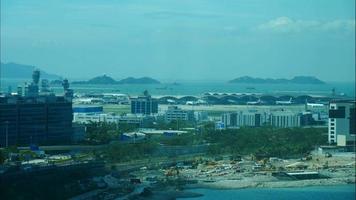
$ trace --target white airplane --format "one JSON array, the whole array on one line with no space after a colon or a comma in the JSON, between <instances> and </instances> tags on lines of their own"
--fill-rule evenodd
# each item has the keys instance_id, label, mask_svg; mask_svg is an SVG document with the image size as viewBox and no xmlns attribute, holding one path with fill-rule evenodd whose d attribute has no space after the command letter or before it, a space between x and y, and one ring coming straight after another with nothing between
<instances>
[{"instance_id":1,"label":"white airplane","mask_svg":"<svg viewBox=\"0 0 356 200\"><path fill-rule=\"evenodd\" d=\"M188 101L187 100L186 105L203 105L207 104L207 101L200 99L196 101Z\"/></svg>"},{"instance_id":2,"label":"white airplane","mask_svg":"<svg viewBox=\"0 0 356 200\"><path fill-rule=\"evenodd\" d=\"M196 104L207 104L207 101L200 99L196 101Z\"/></svg>"},{"instance_id":3,"label":"white airplane","mask_svg":"<svg viewBox=\"0 0 356 200\"><path fill-rule=\"evenodd\" d=\"M195 102L193 101L188 101L187 100L186 105L195 105Z\"/></svg>"},{"instance_id":4,"label":"white airplane","mask_svg":"<svg viewBox=\"0 0 356 200\"><path fill-rule=\"evenodd\" d=\"M175 100L171 99L167 99L167 102L170 104L175 104L177 102Z\"/></svg>"},{"instance_id":5,"label":"white airplane","mask_svg":"<svg viewBox=\"0 0 356 200\"><path fill-rule=\"evenodd\" d=\"M233 103L233 104L237 102L234 100L229 99L227 100L229 103Z\"/></svg>"},{"instance_id":6,"label":"white airplane","mask_svg":"<svg viewBox=\"0 0 356 200\"><path fill-rule=\"evenodd\" d=\"M289 101L276 101L276 104L279 105L291 105L292 103L292 99L291 97Z\"/></svg>"},{"instance_id":7,"label":"white airplane","mask_svg":"<svg viewBox=\"0 0 356 200\"><path fill-rule=\"evenodd\" d=\"M73 100L78 103L85 104L91 104L92 103L92 99L90 98L80 98Z\"/></svg>"},{"instance_id":8,"label":"white airplane","mask_svg":"<svg viewBox=\"0 0 356 200\"><path fill-rule=\"evenodd\" d=\"M103 100L99 98L77 98L79 99L75 99L74 101L81 104L90 104L99 103L103 102Z\"/></svg>"},{"instance_id":9,"label":"white airplane","mask_svg":"<svg viewBox=\"0 0 356 200\"><path fill-rule=\"evenodd\" d=\"M247 105L258 105L262 104L262 102L259 98L258 101L251 101L247 102Z\"/></svg>"},{"instance_id":10,"label":"white airplane","mask_svg":"<svg viewBox=\"0 0 356 200\"><path fill-rule=\"evenodd\" d=\"M106 97L124 97L129 96L127 94L117 93L103 93L103 96Z\"/></svg>"},{"instance_id":11,"label":"white airplane","mask_svg":"<svg viewBox=\"0 0 356 200\"><path fill-rule=\"evenodd\" d=\"M307 101L307 106L309 106L313 108L316 107L324 107L325 105L321 103L308 103Z\"/></svg>"}]
</instances>

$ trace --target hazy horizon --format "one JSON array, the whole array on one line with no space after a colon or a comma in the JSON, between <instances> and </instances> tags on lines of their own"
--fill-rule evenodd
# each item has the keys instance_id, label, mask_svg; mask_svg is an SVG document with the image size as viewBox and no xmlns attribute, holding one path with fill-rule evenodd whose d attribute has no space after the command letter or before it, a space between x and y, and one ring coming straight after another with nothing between
<instances>
[{"instance_id":1,"label":"hazy horizon","mask_svg":"<svg viewBox=\"0 0 356 200\"><path fill-rule=\"evenodd\" d=\"M3 0L1 4L1 61L12 62L39 67L44 71L72 79L85 79L105 74L117 79L128 77L141 77L146 76L161 80L169 81L184 80L188 81L201 80L211 80L216 81L229 80L242 76L248 76L262 78L291 78L295 76L314 76L326 82L355 82L355 1L351 0L310 1L306 0L296 1L275 0L271 1L245 0L216 2L211 0L185 1L174 0L170 1L156 0L148 2L136 1L117 1L109 0L104 2L96 0L82 1L54 0L50 1L22 0L17 1Z\"/></svg>"}]
</instances>

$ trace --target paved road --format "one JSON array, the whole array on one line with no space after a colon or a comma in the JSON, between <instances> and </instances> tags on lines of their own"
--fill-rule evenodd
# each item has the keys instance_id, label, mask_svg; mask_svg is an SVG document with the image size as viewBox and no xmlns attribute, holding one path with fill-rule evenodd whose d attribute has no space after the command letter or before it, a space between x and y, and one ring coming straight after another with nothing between
<instances>
[{"instance_id":1,"label":"paved road","mask_svg":"<svg viewBox=\"0 0 356 200\"><path fill-rule=\"evenodd\" d=\"M46 151L64 150L86 150L99 149L107 145L56 145L54 146L39 146L39 149ZM19 150L28 150L31 148L29 147L18 147Z\"/></svg>"}]
</instances>

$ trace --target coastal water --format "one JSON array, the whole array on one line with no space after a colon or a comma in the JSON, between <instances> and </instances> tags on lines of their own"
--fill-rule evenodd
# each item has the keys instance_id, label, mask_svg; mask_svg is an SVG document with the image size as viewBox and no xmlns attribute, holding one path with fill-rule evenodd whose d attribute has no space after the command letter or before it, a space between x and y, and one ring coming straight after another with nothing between
<instances>
[{"instance_id":1,"label":"coastal water","mask_svg":"<svg viewBox=\"0 0 356 200\"><path fill-rule=\"evenodd\" d=\"M217 199L226 200L355 200L355 186L353 183L352 185L330 186L307 187L299 188L261 188L230 190L201 189L194 189L188 191L199 193L205 195L198 198L185 198L185 200L219 200Z\"/></svg>"},{"instance_id":2,"label":"coastal water","mask_svg":"<svg viewBox=\"0 0 356 200\"><path fill-rule=\"evenodd\" d=\"M318 85L302 84L231 84L224 82L217 82L200 81L195 82L191 81L191 82L168 83L156 84L128 84L106 85L91 85L87 84L83 85L78 85L72 84L71 87L75 93L122 93L132 95L140 95L144 90L148 90L151 94L156 96L167 95L181 96L182 95L201 95L207 92L220 93L259 93L277 95L287 94L296 96L298 95L309 94L326 96L331 95L333 87L335 90L336 94L351 97L355 97L355 83L343 83L337 82ZM17 84L23 85L26 80L2 80L2 90L7 92L9 85L13 91L16 91ZM59 84L51 87L55 93L62 93L63 89ZM31 80L27 80L28 83Z\"/></svg>"}]
</instances>

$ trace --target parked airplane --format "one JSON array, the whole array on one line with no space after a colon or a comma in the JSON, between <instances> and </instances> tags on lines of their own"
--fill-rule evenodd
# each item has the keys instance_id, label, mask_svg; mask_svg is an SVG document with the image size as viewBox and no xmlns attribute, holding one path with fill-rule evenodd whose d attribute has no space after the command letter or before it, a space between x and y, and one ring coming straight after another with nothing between
<instances>
[{"instance_id":1,"label":"parked airplane","mask_svg":"<svg viewBox=\"0 0 356 200\"><path fill-rule=\"evenodd\" d=\"M170 104L175 104L177 102L175 100L171 99L167 99L167 102Z\"/></svg>"},{"instance_id":2,"label":"parked airplane","mask_svg":"<svg viewBox=\"0 0 356 200\"><path fill-rule=\"evenodd\" d=\"M278 105L291 105L292 103L292 99L291 97L289 101L276 101L275 103Z\"/></svg>"},{"instance_id":3,"label":"parked airplane","mask_svg":"<svg viewBox=\"0 0 356 200\"><path fill-rule=\"evenodd\" d=\"M199 105L204 105L208 104L207 101L200 99L198 99L195 103Z\"/></svg>"},{"instance_id":4,"label":"parked airplane","mask_svg":"<svg viewBox=\"0 0 356 200\"><path fill-rule=\"evenodd\" d=\"M194 105L197 104L193 101L188 101L187 100L186 105Z\"/></svg>"},{"instance_id":5,"label":"parked airplane","mask_svg":"<svg viewBox=\"0 0 356 200\"><path fill-rule=\"evenodd\" d=\"M307 106L309 106L313 108L316 107L323 107L326 105L322 103L308 103L308 101L306 101Z\"/></svg>"},{"instance_id":6,"label":"parked airplane","mask_svg":"<svg viewBox=\"0 0 356 200\"><path fill-rule=\"evenodd\" d=\"M194 101L188 101L187 100L186 105L206 105L207 103L207 101L199 99L200 100Z\"/></svg>"},{"instance_id":7,"label":"parked airplane","mask_svg":"<svg viewBox=\"0 0 356 200\"><path fill-rule=\"evenodd\" d=\"M251 101L247 102L247 105L259 105L263 103L259 98L258 101Z\"/></svg>"},{"instance_id":8,"label":"parked airplane","mask_svg":"<svg viewBox=\"0 0 356 200\"><path fill-rule=\"evenodd\" d=\"M74 99L74 102L82 104L87 104L102 103L103 101L103 100L99 98L77 98L79 99Z\"/></svg>"}]
</instances>

